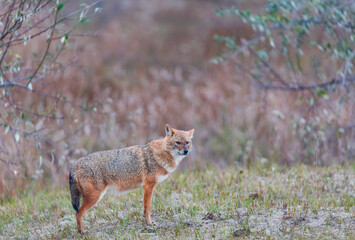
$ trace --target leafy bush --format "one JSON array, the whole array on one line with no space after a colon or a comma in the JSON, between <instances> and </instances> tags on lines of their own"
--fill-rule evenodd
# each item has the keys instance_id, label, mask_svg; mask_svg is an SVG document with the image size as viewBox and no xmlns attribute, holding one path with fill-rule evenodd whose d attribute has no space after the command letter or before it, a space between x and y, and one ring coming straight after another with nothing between
<instances>
[{"instance_id":1,"label":"leafy bush","mask_svg":"<svg viewBox=\"0 0 355 240\"><path fill-rule=\"evenodd\" d=\"M355 77L354 73L355 41L355 1L338 1L326 0L314 1L270 0L262 13L256 14L249 10L241 10L235 7L215 10L220 17L237 16L254 30L255 34L251 39L237 39L229 35L215 35L215 40L225 45L225 51L221 52L219 56L211 60L214 63L229 63L235 66L236 71L247 82L264 94L266 99L280 93L270 93L277 91L287 91L283 98L291 98L296 95L296 100L293 104L300 107L301 115L290 113L281 113L276 109L277 116L282 116L281 122L285 120L283 115L287 114L286 118L299 145L300 154L299 160L309 162L324 156L323 162L329 162L333 158L350 159L355 156L354 133L355 129L354 94ZM285 147L282 151L288 151Z\"/></svg>"},{"instance_id":2,"label":"leafy bush","mask_svg":"<svg viewBox=\"0 0 355 240\"><path fill-rule=\"evenodd\" d=\"M7 192L13 185L5 179L11 179L11 176L16 176L19 171L26 172L27 177L36 178L44 172L41 168L44 154L51 156L52 164L54 160L53 149L54 141L46 137L61 127L63 116L62 110L65 105L71 104L56 87L56 83L66 67L72 64L75 57L75 53L70 57L62 57L65 50L80 33L78 29L79 25L88 21L87 17L98 11L98 8L93 9L97 2L90 5L82 4L78 6L71 5L67 8L68 1L34 0L25 1L21 0L0 1L0 98L1 102L0 111L0 124L2 134L0 136L0 164L4 175L0 182L0 192ZM36 154L28 154L34 149L38 149ZM43 151L44 146L47 150Z\"/></svg>"}]
</instances>

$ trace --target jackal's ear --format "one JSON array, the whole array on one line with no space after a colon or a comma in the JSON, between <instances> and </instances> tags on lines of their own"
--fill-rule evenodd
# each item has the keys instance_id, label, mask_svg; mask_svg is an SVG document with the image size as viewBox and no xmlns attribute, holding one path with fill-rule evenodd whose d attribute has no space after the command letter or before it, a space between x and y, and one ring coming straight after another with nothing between
<instances>
[{"instance_id":1,"label":"jackal's ear","mask_svg":"<svg viewBox=\"0 0 355 240\"><path fill-rule=\"evenodd\" d=\"M195 129L190 129L192 130L188 131L188 135L189 135L191 139L193 138L194 130Z\"/></svg>"},{"instance_id":2,"label":"jackal's ear","mask_svg":"<svg viewBox=\"0 0 355 240\"><path fill-rule=\"evenodd\" d=\"M170 128L168 124L167 123L165 127L166 133L166 135L170 137L172 137L175 133L174 129Z\"/></svg>"}]
</instances>

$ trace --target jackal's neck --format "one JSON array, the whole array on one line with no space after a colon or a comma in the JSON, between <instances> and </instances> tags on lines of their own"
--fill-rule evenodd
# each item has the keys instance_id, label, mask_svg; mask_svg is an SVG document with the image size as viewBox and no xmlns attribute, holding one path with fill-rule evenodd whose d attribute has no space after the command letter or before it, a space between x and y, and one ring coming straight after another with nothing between
<instances>
[{"instance_id":1,"label":"jackal's neck","mask_svg":"<svg viewBox=\"0 0 355 240\"><path fill-rule=\"evenodd\" d=\"M154 140L148 143L155 151L160 152L169 152L166 149L166 141L163 139L156 139L158 140Z\"/></svg>"},{"instance_id":2,"label":"jackal's neck","mask_svg":"<svg viewBox=\"0 0 355 240\"><path fill-rule=\"evenodd\" d=\"M174 157L168 149L167 150L166 143L166 139L157 139L159 140L154 140L149 143L151 149L152 149L154 156L158 163L171 168L176 168L177 165Z\"/></svg>"}]
</instances>

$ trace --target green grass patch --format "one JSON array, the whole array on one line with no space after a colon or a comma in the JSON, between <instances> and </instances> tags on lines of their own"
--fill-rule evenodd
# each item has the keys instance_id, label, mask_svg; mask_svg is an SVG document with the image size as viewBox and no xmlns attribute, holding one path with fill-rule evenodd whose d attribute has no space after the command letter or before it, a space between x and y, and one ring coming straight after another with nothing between
<instances>
[{"instance_id":1,"label":"green grass patch","mask_svg":"<svg viewBox=\"0 0 355 240\"><path fill-rule=\"evenodd\" d=\"M291 168L275 167L250 169L232 168L217 170L210 167L205 170L189 172L189 171L175 173L157 187L153 199L152 219L155 225L151 227L146 226L143 219L142 189L123 195L108 194L84 216L84 225L89 233L83 236L76 233L75 213L70 202L69 189L53 187L41 190L36 188L26 191L15 198L2 199L0 207L0 234L3 238L38 239L60 238L107 239L147 239L152 238L167 239L178 238L209 239L213 238L229 239L244 233L245 237L266 238L290 238L294 239L313 238L329 238L352 239L355 235L354 231L355 203L355 172L353 167L320 168L299 165Z\"/></svg>"}]
</instances>

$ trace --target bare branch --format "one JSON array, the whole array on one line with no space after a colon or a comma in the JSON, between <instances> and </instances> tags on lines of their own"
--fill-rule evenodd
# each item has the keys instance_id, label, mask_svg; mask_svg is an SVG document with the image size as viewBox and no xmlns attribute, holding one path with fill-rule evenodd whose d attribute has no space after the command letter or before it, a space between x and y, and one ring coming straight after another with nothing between
<instances>
[{"instance_id":1,"label":"bare branch","mask_svg":"<svg viewBox=\"0 0 355 240\"><path fill-rule=\"evenodd\" d=\"M269 90L273 90L290 91L298 91L313 90L319 88L325 88L329 87L333 85L338 85L346 83L351 83L355 82L355 75L352 76L344 79L333 79L330 81L318 84L310 85L297 85L281 86L269 84L263 84L265 83L259 84L255 84L257 87Z\"/></svg>"},{"instance_id":2,"label":"bare branch","mask_svg":"<svg viewBox=\"0 0 355 240\"><path fill-rule=\"evenodd\" d=\"M269 64L258 56L252 48L248 47L249 51L264 65L277 80L281 83L286 86L288 85L286 81L280 76L282 75L279 75L275 69L270 66L270 64Z\"/></svg>"},{"instance_id":3,"label":"bare branch","mask_svg":"<svg viewBox=\"0 0 355 240\"><path fill-rule=\"evenodd\" d=\"M30 135L36 138L37 138L48 145L52 145L52 142L45 138L41 135L37 132L39 131L28 131L23 129L17 128L10 126L8 127L10 127L10 131L13 132L20 132L26 135Z\"/></svg>"},{"instance_id":4,"label":"bare branch","mask_svg":"<svg viewBox=\"0 0 355 240\"><path fill-rule=\"evenodd\" d=\"M27 86L32 82L33 78L34 78L44 62L44 61L47 56L50 46L50 45L52 41L53 35L55 28L55 27L57 23L58 11L59 13L58 9L57 9L55 14L53 27L51 32L50 37L49 37L47 46L41 61L38 65L37 69L35 70L33 74L30 78L26 85Z\"/></svg>"}]
</instances>

